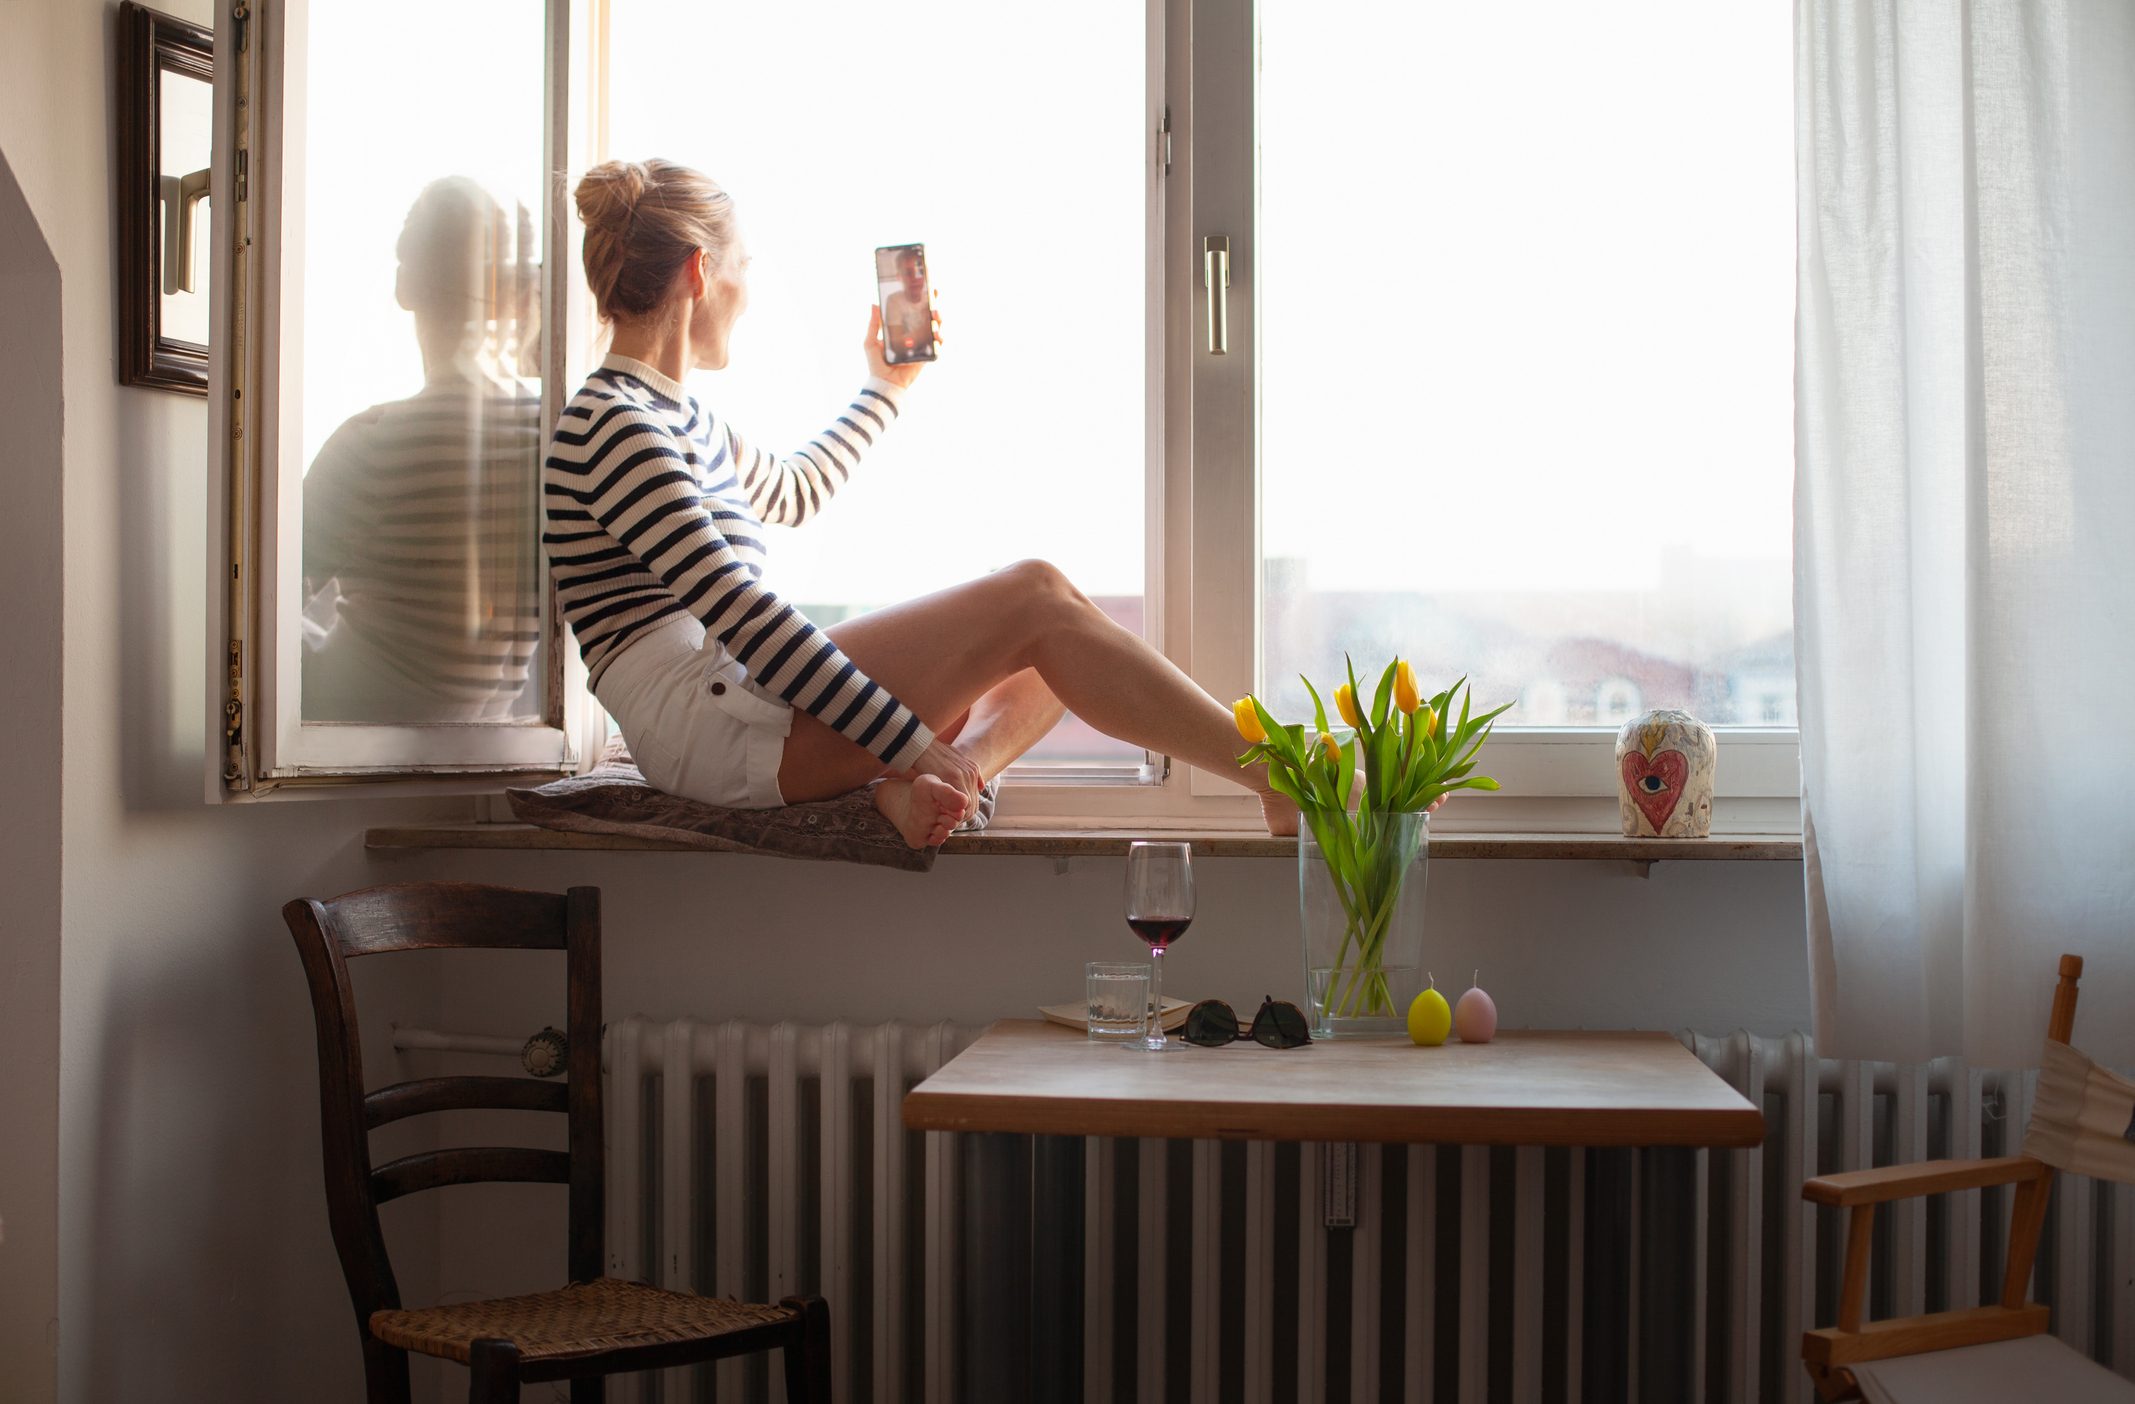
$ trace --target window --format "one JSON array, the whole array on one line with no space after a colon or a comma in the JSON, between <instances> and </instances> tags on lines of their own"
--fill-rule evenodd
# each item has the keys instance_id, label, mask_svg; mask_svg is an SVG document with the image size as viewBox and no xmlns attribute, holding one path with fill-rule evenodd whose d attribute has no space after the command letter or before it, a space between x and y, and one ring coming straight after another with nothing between
<instances>
[{"instance_id":1,"label":"window","mask_svg":"<svg viewBox=\"0 0 2135 1404\"><path fill-rule=\"evenodd\" d=\"M1257 209L1265 675L1291 709L1308 702L1294 674L1330 675L1346 650L1362 659L1409 653L1426 679L1471 674L1478 699L1517 702L1506 727L1617 724L1650 705L1688 709L1716 726L1792 724L1791 581L1793 218L1792 43L1785 7L1700 5L1411 6L1334 12L1299 0L1261 0ZM1788 678L1782 712L1770 715L1746 684L1774 672Z\"/></svg>"},{"instance_id":2,"label":"window","mask_svg":"<svg viewBox=\"0 0 2135 1404\"><path fill-rule=\"evenodd\" d=\"M1256 681L1285 716L1310 714L1300 672L1322 682L1405 655L1437 686L1467 674L1478 702L1514 701L1487 755L1508 794L1446 812L1445 821L1609 826L1614 729L1649 706L1687 708L1720 729L1723 824L1790 825L1798 790L1792 672L1791 545L1794 216L1791 27L1783 6L1389 6L1337 12L1291 0L1195 6L1191 235L1229 238L1230 278L1230 367L1195 346L1193 651L1230 690ZM1206 502L1216 492L1256 513ZM1254 435L1224 437L1245 416Z\"/></svg>"},{"instance_id":3,"label":"window","mask_svg":"<svg viewBox=\"0 0 2135 1404\"><path fill-rule=\"evenodd\" d=\"M1684 706L1721 727L1727 823L1785 822L1796 794L1791 627L1792 42L1786 13L1762 7L1413 7L1337 13L1287 0L1158 0L1058 14L955 0L789 7L662 0L551 0L545 31L519 7L483 0L459 38L408 52L296 2L256 21L281 54L254 157L273 258L246 270L260 302L260 584L232 632L259 690L243 726L261 778L374 774L399 763L489 770L567 766L575 755L576 649L557 634L509 472L526 403L546 418L598 351L563 198L598 156L659 154L706 169L735 195L753 268L733 366L695 388L759 441L798 443L853 389L878 244L926 242L948 349L836 506L802 530L773 532L777 585L820 623L926 592L1026 556L1045 556L1225 700L1253 688L1293 715L1309 705L1294 677L1409 656L1429 682L1470 674L1478 702L1515 701L1490 755L1509 795L1463 807L1457 823L1612 824L1614 728L1646 706ZM330 498L336 430L418 397L426 381L399 248L425 193L449 177L483 229L477 364L500 391L465 414L452 465L459 555L431 553L419 613L503 678L473 715L380 711L305 671L306 644L364 617L367 600L306 537L307 506ZM1249 823L1253 808L1222 778L1182 774L1070 723L1016 777L1138 782L1013 788L1005 815ZM436 93L418 136L366 95L384 70ZM342 176L361 141L419 154L357 197ZM1227 241L1229 286L1209 286L1216 238Z\"/></svg>"},{"instance_id":4,"label":"window","mask_svg":"<svg viewBox=\"0 0 2135 1404\"><path fill-rule=\"evenodd\" d=\"M585 708L568 683L539 552L539 444L562 371L556 195L544 173L562 154L556 96L568 11L476 0L428 15L421 45L356 6L292 2L223 15L218 104L216 209L236 207L249 241L219 253L218 283L242 319L217 345L215 383L232 500L226 718L223 789L241 795L315 781L368 779L406 771L510 774L567 769ZM389 100L390 91L421 91L421 103Z\"/></svg>"}]
</instances>

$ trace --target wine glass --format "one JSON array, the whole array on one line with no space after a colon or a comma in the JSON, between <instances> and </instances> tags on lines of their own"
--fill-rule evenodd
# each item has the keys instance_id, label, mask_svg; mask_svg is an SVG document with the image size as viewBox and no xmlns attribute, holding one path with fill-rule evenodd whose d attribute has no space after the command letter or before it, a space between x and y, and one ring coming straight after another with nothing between
<instances>
[{"instance_id":1,"label":"wine glass","mask_svg":"<svg viewBox=\"0 0 2135 1404\"><path fill-rule=\"evenodd\" d=\"M1176 1051L1185 1045L1168 1041L1162 1026L1162 974L1165 952L1186 930L1194 915L1195 897L1190 845L1182 842L1132 842L1128 853L1125 894L1127 924L1150 948L1153 962L1149 1008L1143 1037L1125 1046L1132 1051Z\"/></svg>"}]
</instances>

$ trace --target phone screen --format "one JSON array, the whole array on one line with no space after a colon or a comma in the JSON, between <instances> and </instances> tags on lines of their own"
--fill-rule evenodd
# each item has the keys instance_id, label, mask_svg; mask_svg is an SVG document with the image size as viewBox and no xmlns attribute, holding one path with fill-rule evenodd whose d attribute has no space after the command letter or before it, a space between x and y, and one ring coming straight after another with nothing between
<instances>
[{"instance_id":1,"label":"phone screen","mask_svg":"<svg viewBox=\"0 0 2135 1404\"><path fill-rule=\"evenodd\" d=\"M878 247L875 253L885 359L893 364L936 360L928 277L923 244L913 244Z\"/></svg>"}]
</instances>

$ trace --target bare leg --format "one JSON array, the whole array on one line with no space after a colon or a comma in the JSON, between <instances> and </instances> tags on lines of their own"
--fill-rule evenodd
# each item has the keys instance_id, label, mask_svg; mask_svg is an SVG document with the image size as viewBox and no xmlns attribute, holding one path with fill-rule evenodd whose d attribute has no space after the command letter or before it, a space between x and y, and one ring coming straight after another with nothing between
<instances>
[{"instance_id":1,"label":"bare leg","mask_svg":"<svg viewBox=\"0 0 2135 1404\"><path fill-rule=\"evenodd\" d=\"M966 716L941 733L977 765L982 775L989 781L1048 734L1064 714L1064 708L1034 671L1025 669L981 696ZM915 781L893 776L873 782L874 802L915 848L942 843L954 821L951 817L954 794L949 785L927 776Z\"/></svg>"},{"instance_id":2,"label":"bare leg","mask_svg":"<svg viewBox=\"0 0 2135 1404\"><path fill-rule=\"evenodd\" d=\"M1051 732L1067 710L1034 669L1025 669L988 691L972 706L966 726L951 738L959 749L974 762L987 780L992 780Z\"/></svg>"},{"instance_id":3,"label":"bare leg","mask_svg":"<svg viewBox=\"0 0 2135 1404\"><path fill-rule=\"evenodd\" d=\"M972 711L983 696L1026 669L1034 670L1057 701L1106 734L1231 779L1260 795L1272 832L1295 832L1296 810L1267 787L1264 766L1239 768L1234 757L1242 747L1230 713L1141 638L1111 622L1052 565L1026 561L964 585L839 623L829 634L863 671L884 685L937 729ZM790 799L816 798L849 790L882 774L880 762L806 714L797 714L780 771L781 791Z\"/></svg>"}]
</instances>

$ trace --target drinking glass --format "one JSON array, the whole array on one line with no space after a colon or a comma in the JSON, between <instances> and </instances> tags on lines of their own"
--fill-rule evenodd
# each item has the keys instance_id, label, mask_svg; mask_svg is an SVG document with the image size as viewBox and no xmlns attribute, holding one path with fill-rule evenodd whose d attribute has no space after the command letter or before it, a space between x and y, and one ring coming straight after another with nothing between
<instances>
[{"instance_id":1,"label":"drinking glass","mask_svg":"<svg viewBox=\"0 0 2135 1404\"><path fill-rule=\"evenodd\" d=\"M1185 1045L1167 1040L1162 1026L1162 971L1167 948L1182 936L1194 916L1195 898L1190 845L1180 842L1135 842L1129 848L1125 888L1125 906L1128 925L1151 949L1152 961L1149 1009L1144 1036L1126 1045L1130 1050L1159 1052L1179 1050Z\"/></svg>"},{"instance_id":2,"label":"drinking glass","mask_svg":"<svg viewBox=\"0 0 2135 1404\"><path fill-rule=\"evenodd\" d=\"M1117 1043L1140 1039L1145 1033L1151 966L1145 962L1089 962L1086 966L1087 1004L1087 1034L1091 1040Z\"/></svg>"}]
</instances>

